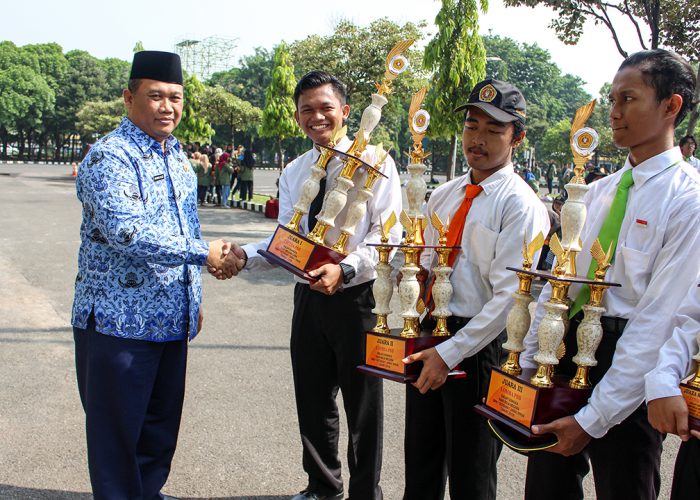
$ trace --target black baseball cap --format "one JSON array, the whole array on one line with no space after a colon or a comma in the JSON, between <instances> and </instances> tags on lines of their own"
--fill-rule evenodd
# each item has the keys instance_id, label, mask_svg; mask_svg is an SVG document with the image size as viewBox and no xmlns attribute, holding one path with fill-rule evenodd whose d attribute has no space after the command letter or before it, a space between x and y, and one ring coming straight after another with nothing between
<instances>
[{"instance_id":1,"label":"black baseball cap","mask_svg":"<svg viewBox=\"0 0 700 500\"><path fill-rule=\"evenodd\" d=\"M134 54L129 79L148 79L160 81L168 83L183 84L183 75L181 65L181 60L178 54L168 52L154 51L141 51Z\"/></svg>"},{"instance_id":2,"label":"black baseball cap","mask_svg":"<svg viewBox=\"0 0 700 500\"><path fill-rule=\"evenodd\" d=\"M509 83L494 79L487 79L480 82L472 89L467 103L456 108L453 112L459 112L464 110L471 106L476 107L482 110L491 117L500 122L507 123L517 121L525 123L526 117L526 102L524 97L517 87Z\"/></svg>"}]
</instances>

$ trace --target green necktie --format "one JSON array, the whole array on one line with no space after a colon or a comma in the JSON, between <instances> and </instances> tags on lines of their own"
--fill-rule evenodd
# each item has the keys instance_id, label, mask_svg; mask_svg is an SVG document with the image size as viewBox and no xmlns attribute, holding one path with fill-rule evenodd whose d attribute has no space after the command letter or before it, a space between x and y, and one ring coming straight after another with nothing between
<instances>
[{"instance_id":1,"label":"green necktie","mask_svg":"<svg viewBox=\"0 0 700 500\"><path fill-rule=\"evenodd\" d=\"M612 242L612 255L614 255L621 226L624 218L627 202L629 189L634 183L631 168L622 174L615 196L613 200L608 214L600 230L598 238L603 249L607 250ZM590 287L587 285L583 285L571 308L569 316L571 318L577 314L582 308L583 304L587 303L590 297ZM594 279L597 266L596 261L592 258L587 275L588 279Z\"/></svg>"}]
</instances>

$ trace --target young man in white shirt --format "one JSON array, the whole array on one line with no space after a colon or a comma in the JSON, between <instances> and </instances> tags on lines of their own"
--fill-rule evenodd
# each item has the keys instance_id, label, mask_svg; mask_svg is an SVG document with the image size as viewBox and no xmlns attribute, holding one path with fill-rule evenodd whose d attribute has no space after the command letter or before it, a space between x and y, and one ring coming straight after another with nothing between
<instances>
[{"instance_id":1,"label":"young man in white shirt","mask_svg":"<svg viewBox=\"0 0 700 500\"><path fill-rule=\"evenodd\" d=\"M679 146L683 155L685 161L695 168L700 173L700 160L693 155L697 149L697 143L695 139L692 135L687 135L682 138L679 142Z\"/></svg>"},{"instance_id":2,"label":"young man in white shirt","mask_svg":"<svg viewBox=\"0 0 700 500\"><path fill-rule=\"evenodd\" d=\"M588 213L581 237L584 249L589 249L599 235L616 195L627 189L627 198L612 263L605 280L622 284L606 291L603 301L606 312L601 321L604 333L596 355L598 365L589 372L594 388L588 403L576 413L545 425L533 426L533 433L554 433L560 442L548 450L529 454L525 499L583 498L582 479L593 467L597 499L652 499L658 496L660 481L659 470L662 436L649 425L644 397L644 375L655 366L659 350L666 339L667 322L700 270L700 179L696 171L684 162L679 149L674 146L674 129L688 111L696 82L692 68L676 54L658 49L634 54L623 61L613 81L610 93L610 119L615 145L629 149L628 161L621 170L592 184L584 200ZM583 314L577 313L565 339L567 355L556 368L558 373L573 376L575 368L570 356L577 351L576 330ZM525 343L526 349L521 363L523 367L535 368L532 357L537 350L537 329L544 312L539 307ZM588 270L591 260L589 252L583 251L577 257L577 269ZM538 299L540 304L550 297L547 285ZM581 287L572 285L569 297L576 298Z\"/></svg>"},{"instance_id":3,"label":"young man in white shirt","mask_svg":"<svg viewBox=\"0 0 700 500\"><path fill-rule=\"evenodd\" d=\"M671 325L675 327L671 336L661 349L656 368L645 376L646 395L649 421L654 428L661 433L675 433L683 440L676 460L671 495L671 500L696 500L700 494L700 432L696 430L689 430L688 421L689 414L687 404L680 391L679 385L688 375L695 373L692 357L698 353L698 343L697 336L700 331L700 288L694 282L687 296L680 306Z\"/></svg>"},{"instance_id":4,"label":"young man in white shirt","mask_svg":"<svg viewBox=\"0 0 700 500\"><path fill-rule=\"evenodd\" d=\"M297 410L303 449L303 466L308 475L308 486L294 500L350 499L365 500L382 499L379 483L382 455L383 403L382 380L359 373L355 368L364 362L364 332L374 327L372 283L376 276L374 267L378 259L377 251L366 243L379 243L381 239L381 221L386 221L392 212L399 214L401 210L401 191L398 173L391 157L387 157L382 171L388 178L378 179L364 215L347 245L348 256L339 264L326 264L309 273L319 280L311 284L298 278L295 286L291 338L291 354ZM299 81L294 94L296 121L313 144L327 145L349 115L344 84L328 73L314 70ZM284 225L290 222L303 185L321 153L316 146L285 166L279 181L279 223ZM349 431L348 451L350 476L348 495L344 496L338 447L339 423L336 396L339 388L342 392ZM251 271L267 270L275 267L258 254L258 250L267 248L272 237L243 247L247 257L245 268ZM328 162L325 192L332 189L343 165L337 157ZM336 221L336 226L327 233L326 241L335 241L356 190L350 189L348 202ZM314 229L316 212L302 218L301 227L308 231ZM401 238L400 226L391 230L390 243L397 244ZM345 136L334 148L346 152L352 142ZM363 186L364 172L359 168L353 179L356 186ZM369 164L377 160L371 145L363 157ZM312 213L323 198L323 188L310 208Z\"/></svg>"},{"instance_id":5,"label":"young man in white shirt","mask_svg":"<svg viewBox=\"0 0 700 500\"><path fill-rule=\"evenodd\" d=\"M450 279L454 291L449 307L451 314L447 324L454 336L435 347L412 355L405 362L423 362L419 379L407 388L405 446L405 500L441 500L444 496L446 479L449 475L450 497L454 499L496 499L496 464L502 445L491 433L485 420L474 413L473 408L486 394L491 369L499 365L507 314L518 285L517 275L505 268L521 263L524 234L531 238L539 232L547 234L550 225L546 208L526 182L513 170L512 153L525 137L526 102L520 91L510 83L489 79L474 86L467 103L455 111L466 111L463 135L463 150L470 168L466 174L437 188L429 199L426 216L436 212L442 221L450 220L450 232L463 223L462 235L455 234L455 245L459 246ZM424 251L420 262L426 273L438 262L434 251ZM466 379L447 380L448 372L459 364L467 373ZM437 245L438 235L430 224L425 231L426 245ZM475 195L465 217L460 208L471 195ZM423 326L433 327L429 318Z\"/></svg>"}]
</instances>

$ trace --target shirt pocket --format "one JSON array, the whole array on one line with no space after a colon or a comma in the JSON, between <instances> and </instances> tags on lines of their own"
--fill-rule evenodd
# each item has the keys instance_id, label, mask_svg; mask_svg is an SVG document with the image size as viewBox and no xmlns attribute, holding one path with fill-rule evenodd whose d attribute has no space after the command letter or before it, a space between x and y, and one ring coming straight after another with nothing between
<instances>
[{"instance_id":1,"label":"shirt pocket","mask_svg":"<svg viewBox=\"0 0 700 500\"><path fill-rule=\"evenodd\" d=\"M622 287L617 292L622 296L630 299L637 300L641 297L648 287L651 271L651 265L652 261L650 253L637 250L623 244L620 248L620 257L622 257L625 280L621 283Z\"/></svg>"},{"instance_id":2,"label":"shirt pocket","mask_svg":"<svg viewBox=\"0 0 700 500\"><path fill-rule=\"evenodd\" d=\"M495 249L498 236L498 233L486 227L476 220L474 223L470 225L467 243L468 249L467 259L478 267L482 275L488 274L492 263L495 257Z\"/></svg>"}]
</instances>

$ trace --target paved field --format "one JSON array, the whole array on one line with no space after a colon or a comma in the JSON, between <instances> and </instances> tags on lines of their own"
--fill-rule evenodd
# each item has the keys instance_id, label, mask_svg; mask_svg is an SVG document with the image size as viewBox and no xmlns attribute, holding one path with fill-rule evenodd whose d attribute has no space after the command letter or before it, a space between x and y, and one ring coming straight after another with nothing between
<instances>
[{"instance_id":1,"label":"paved field","mask_svg":"<svg viewBox=\"0 0 700 500\"><path fill-rule=\"evenodd\" d=\"M0 499L51 499L84 500L90 498L85 455L83 417L76 388L70 315L79 236L80 212L68 166L0 165L0 283ZM191 344L187 394L180 439L172 473L165 490L172 495L188 499L283 499L303 488L307 482L301 467L301 448L298 436L288 349L292 283L286 272L277 271L255 276L247 274L228 282L219 282L207 276L204 280L205 324L202 334ZM385 382L385 423L383 485L386 500L400 500L403 482L403 387ZM201 215L205 238L227 237L239 242L255 241L270 233L275 224L259 215L238 210L203 209ZM499 464L499 499L521 498L524 479L524 459L505 450ZM662 498L667 498L672 461L678 446L677 439L669 437L665 454ZM274 188L274 174L255 178L260 191ZM588 480L588 498L595 498Z\"/></svg>"}]
</instances>

